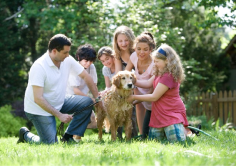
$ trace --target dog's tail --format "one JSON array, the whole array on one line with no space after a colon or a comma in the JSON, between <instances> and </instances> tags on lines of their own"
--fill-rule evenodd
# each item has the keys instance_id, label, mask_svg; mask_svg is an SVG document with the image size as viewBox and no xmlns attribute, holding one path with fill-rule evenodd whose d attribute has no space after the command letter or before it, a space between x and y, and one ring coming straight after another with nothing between
<instances>
[{"instance_id":1,"label":"dog's tail","mask_svg":"<svg viewBox=\"0 0 236 166\"><path fill-rule=\"evenodd\" d=\"M105 132L108 133L109 133L110 129L110 124L108 118L105 118L104 121Z\"/></svg>"}]
</instances>

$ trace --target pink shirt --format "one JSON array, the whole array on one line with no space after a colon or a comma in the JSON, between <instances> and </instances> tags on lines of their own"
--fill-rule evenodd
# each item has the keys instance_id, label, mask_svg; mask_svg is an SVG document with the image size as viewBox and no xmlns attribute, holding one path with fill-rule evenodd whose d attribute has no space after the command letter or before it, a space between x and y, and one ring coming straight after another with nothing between
<instances>
[{"instance_id":1,"label":"pink shirt","mask_svg":"<svg viewBox=\"0 0 236 166\"><path fill-rule=\"evenodd\" d=\"M188 126L188 122L186 116L186 109L184 104L182 100L179 95L179 91L180 83L176 82L175 82L174 78L171 74L167 73L166 73L159 77L156 76L154 80L153 85L154 89L156 87L158 83L161 83L169 87L169 90L163 94L163 96L156 101L152 103L152 111L149 125L150 127L159 128L166 127L174 124L183 123L184 126Z\"/></svg>"},{"instance_id":2,"label":"pink shirt","mask_svg":"<svg viewBox=\"0 0 236 166\"><path fill-rule=\"evenodd\" d=\"M153 70L153 66L154 64L153 59L151 63L145 72L141 74L140 75L137 68L138 58L136 52L135 52L131 54L130 59L132 62L135 68L135 74L137 79L142 80L150 80L148 79L152 77ZM151 110L152 106L151 102L142 102L142 103L145 108L145 109L150 110ZM140 93L143 94L147 94L149 90L150 89L141 88L137 87Z\"/></svg>"}]
</instances>

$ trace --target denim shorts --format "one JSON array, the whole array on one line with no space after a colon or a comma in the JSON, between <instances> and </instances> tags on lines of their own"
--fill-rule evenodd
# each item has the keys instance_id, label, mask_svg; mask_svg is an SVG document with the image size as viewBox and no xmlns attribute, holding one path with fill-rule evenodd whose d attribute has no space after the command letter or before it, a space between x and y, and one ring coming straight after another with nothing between
<instances>
[{"instance_id":1,"label":"denim shorts","mask_svg":"<svg viewBox=\"0 0 236 166\"><path fill-rule=\"evenodd\" d=\"M184 131L184 127L182 123L178 123L180 124L174 124L166 127L160 128L154 128L150 127L149 134L149 139L154 139L161 140L167 138L167 140L171 142L180 141L185 141L186 139L186 137Z\"/></svg>"}]
</instances>

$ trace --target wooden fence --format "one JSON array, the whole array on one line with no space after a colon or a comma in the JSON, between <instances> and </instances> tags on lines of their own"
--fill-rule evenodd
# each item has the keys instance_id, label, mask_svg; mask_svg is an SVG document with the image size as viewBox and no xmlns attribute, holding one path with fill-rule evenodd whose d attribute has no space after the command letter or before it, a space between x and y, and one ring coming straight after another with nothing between
<instances>
[{"instance_id":1,"label":"wooden fence","mask_svg":"<svg viewBox=\"0 0 236 166\"><path fill-rule=\"evenodd\" d=\"M224 91L225 92L220 91L219 93L214 93L210 92L202 93L196 96L192 99L192 103L190 107L189 109L188 107L187 114L190 115L199 116L205 114L208 119L212 118L213 116L214 120L220 119L225 125L228 119L228 122L232 122L235 127L236 125L236 90L233 91L228 91L230 92Z\"/></svg>"}]
</instances>

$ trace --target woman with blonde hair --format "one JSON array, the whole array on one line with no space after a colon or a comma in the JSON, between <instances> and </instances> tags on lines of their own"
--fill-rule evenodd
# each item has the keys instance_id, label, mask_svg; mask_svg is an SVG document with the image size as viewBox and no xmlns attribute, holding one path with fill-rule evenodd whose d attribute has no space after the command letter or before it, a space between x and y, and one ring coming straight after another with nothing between
<instances>
[{"instance_id":1,"label":"woman with blonde hair","mask_svg":"<svg viewBox=\"0 0 236 166\"><path fill-rule=\"evenodd\" d=\"M113 49L115 53L114 55L115 59L115 73L124 70L129 60L131 54L134 52L133 45L135 38L133 31L128 27L123 25L118 27L117 28L113 35ZM136 117L136 113L135 109L133 109L132 120L133 128L132 133L132 137L134 137L138 135ZM121 138L122 134L122 129L120 126L118 129L118 137Z\"/></svg>"},{"instance_id":2,"label":"woman with blonde hair","mask_svg":"<svg viewBox=\"0 0 236 166\"><path fill-rule=\"evenodd\" d=\"M126 67L127 64L129 60L131 54L134 52L133 45L135 38L133 31L128 27L123 25L121 26L119 26L115 31L113 37L113 49L115 52L115 64L116 68L115 69L116 73L122 70L122 66Z\"/></svg>"}]
</instances>

